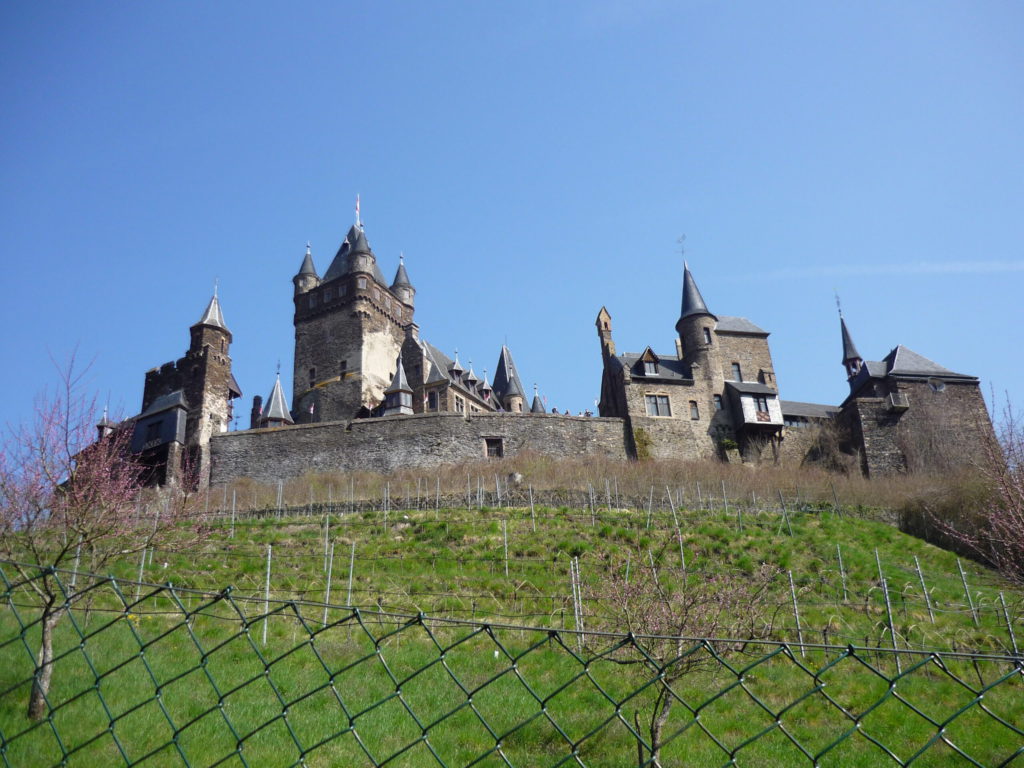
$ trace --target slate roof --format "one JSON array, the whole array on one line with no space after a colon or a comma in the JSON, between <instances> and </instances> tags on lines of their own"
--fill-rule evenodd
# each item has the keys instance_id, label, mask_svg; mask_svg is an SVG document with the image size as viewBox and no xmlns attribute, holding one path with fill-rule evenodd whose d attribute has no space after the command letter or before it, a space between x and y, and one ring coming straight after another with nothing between
<instances>
[{"instance_id":1,"label":"slate roof","mask_svg":"<svg viewBox=\"0 0 1024 768\"><path fill-rule=\"evenodd\" d=\"M828 418L840 411L839 407L821 404L780 400L781 409L784 416L794 416L823 419Z\"/></svg>"},{"instance_id":2,"label":"slate roof","mask_svg":"<svg viewBox=\"0 0 1024 768\"><path fill-rule=\"evenodd\" d=\"M220 328L226 331L228 330L224 320L218 297L215 292L202 316L196 325L207 325Z\"/></svg>"},{"instance_id":3,"label":"slate roof","mask_svg":"<svg viewBox=\"0 0 1024 768\"><path fill-rule=\"evenodd\" d=\"M542 414L546 413L546 410L541 399L539 395L535 393L531 407L529 412L536 414Z\"/></svg>"},{"instance_id":4,"label":"slate roof","mask_svg":"<svg viewBox=\"0 0 1024 768\"><path fill-rule=\"evenodd\" d=\"M519 396L526 400L526 395L510 352L507 346L503 345L500 353L493 384L494 391L500 401L509 396Z\"/></svg>"},{"instance_id":5,"label":"slate roof","mask_svg":"<svg viewBox=\"0 0 1024 768\"><path fill-rule=\"evenodd\" d=\"M744 394L765 394L777 396L777 392L774 388L767 385L756 382L743 382L727 381L725 383L727 387Z\"/></svg>"},{"instance_id":6,"label":"slate roof","mask_svg":"<svg viewBox=\"0 0 1024 768\"><path fill-rule=\"evenodd\" d=\"M155 399L146 410L141 413L138 418L147 417L175 407L179 407L187 410L188 404L186 399L182 390L178 390Z\"/></svg>"},{"instance_id":7,"label":"slate roof","mask_svg":"<svg viewBox=\"0 0 1024 768\"><path fill-rule=\"evenodd\" d=\"M430 362L430 371L425 383L430 384L446 381L451 381L448 371L451 365L451 361L441 352L437 348L425 341L421 341L421 345L425 358Z\"/></svg>"},{"instance_id":8,"label":"slate roof","mask_svg":"<svg viewBox=\"0 0 1024 768\"><path fill-rule=\"evenodd\" d=\"M233 373L231 373L228 386L229 390L229 395L231 399L237 398L242 396L242 392Z\"/></svg>"},{"instance_id":9,"label":"slate roof","mask_svg":"<svg viewBox=\"0 0 1024 768\"><path fill-rule=\"evenodd\" d=\"M400 262L393 282L391 288L401 287L412 287L404 263L404 257L400 255Z\"/></svg>"},{"instance_id":10,"label":"slate roof","mask_svg":"<svg viewBox=\"0 0 1024 768\"><path fill-rule=\"evenodd\" d=\"M963 374L954 372L945 368L902 345L898 345L884 359L890 375L951 377L969 379L976 378Z\"/></svg>"},{"instance_id":11,"label":"slate roof","mask_svg":"<svg viewBox=\"0 0 1024 768\"><path fill-rule=\"evenodd\" d=\"M689 269L687 264L684 263L684 270L680 321L690 316L705 314L714 317L708 308L702 297L694 279Z\"/></svg>"},{"instance_id":12,"label":"slate roof","mask_svg":"<svg viewBox=\"0 0 1024 768\"><path fill-rule=\"evenodd\" d=\"M387 394L398 392L407 392L411 393L413 391L408 383L402 359L402 355L400 353L396 362L396 371L390 385L384 392Z\"/></svg>"},{"instance_id":13,"label":"slate roof","mask_svg":"<svg viewBox=\"0 0 1024 768\"><path fill-rule=\"evenodd\" d=\"M676 358L674 353L670 356L657 355L658 359L658 375L644 375L642 365L637 365L641 360L644 353L623 353L612 358L612 362L617 364L629 370L631 374L639 379L673 381L680 381L693 382L692 373L688 366Z\"/></svg>"},{"instance_id":14,"label":"slate roof","mask_svg":"<svg viewBox=\"0 0 1024 768\"><path fill-rule=\"evenodd\" d=\"M323 279L325 283L353 272L351 256L358 253L367 253L373 255L362 229L353 225L345 237ZM380 285L387 286L387 282L374 257L373 264L373 277Z\"/></svg>"},{"instance_id":15,"label":"slate roof","mask_svg":"<svg viewBox=\"0 0 1024 768\"><path fill-rule=\"evenodd\" d=\"M718 316L718 321L715 328L716 332L754 334L767 336L769 333L746 318L729 316Z\"/></svg>"},{"instance_id":16,"label":"slate roof","mask_svg":"<svg viewBox=\"0 0 1024 768\"><path fill-rule=\"evenodd\" d=\"M267 405L263 414L263 419L269 421L273 420L278 421L283 421L290 424L293 423L289 410L286 403L280 381L280 376L278 375L271 393L267 400Z\"/></svg>"},{"instance_id":17,"label":"slate roof","mask_svg":"<svg viewBox=\"0 0 1024 768\"><path fill-rule=\"evenodd\" d=\"M843 356L842 363L846 363L853 360L862 359L852 339L852 338L844 319L841 315L841 332L843 348Z\"/></svg>"},{"instance_id":18,"label":"slate roof","mask_svg":"<svg viewBox=\"0 0 1024 768\"><path fill-rule=\"evenodd\" d=\"M301 266L298 275L311 275L317 278L317 274L313 262L311 254L311 248L307 245L306 252Z\"/></svg>"}]
</instances>

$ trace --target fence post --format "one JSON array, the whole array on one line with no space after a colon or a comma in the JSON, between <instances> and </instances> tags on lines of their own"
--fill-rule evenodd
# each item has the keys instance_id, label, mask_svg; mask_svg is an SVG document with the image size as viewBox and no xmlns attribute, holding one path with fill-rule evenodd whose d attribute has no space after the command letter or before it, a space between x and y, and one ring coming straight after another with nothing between
<instances>
[{"instance_id":1,"label":"fence post","mask_svg":"<svg viewBox=\"0 0 1024 768\"><path fill-rule=\"evenodd\" d=\"M702 495L699 481L696 481L696 490L698 498L698 505L699 509L703 510L704 504Z\"/></svg>"},{"instance_id":2,"label":"fence post","mask_svg":"<svg viewBox=\"0 0 1024 768\"><path fill-rule=\"evenodd\" d=\"M782 507L782 512L785 523L786 523L789 534L791 537L793 533L791 525L788 515L787 507L781 489L778 492L780 500Z\"/></svg>"},{"instance_id":3,"label":"fence post","mask_svg":"<svg viewBox=\"0 0 1024 768\"><path fill-rule=\"evenodd\" d=\"M269 607L270 585L270 579L272 555L272 545L267 544L267 556L265 586L265 597L264 606L266 614L262 631L262 644L265 646L267 642L267 630L269 622Z\"/></svg>"},{"instance_id":4,"label":"fence post","mask_svg":"<svg viewBox=\"0 0 1024 768\"><path fill-rule=\"evenodd\" d=\"M788 571L789 580L791 589L791 594L799 644L800 642L801 655L806 657L806 651L803 644L803 638L802 631L798 609L798 606L794 583L791 571Z\"/></svg>"},{"instance_id":5,"label":"fence post","mask_svg":"<svg viewBox=\"0 0 1024 768\"><path fill-rule=\"evenodd\" d=\"M724 512L727 519L729 510L725 482L723 479L721 483L722 489L723 498Z\"/></svg>"},{"instance_id":6,"label":"fence post","mask_svg":"<svg viewBox=\"0 0 1024 768\"><path fill-rule=\"evenodd\" d=\"M843 601L844 603L848 602L848 598L847 583L845 571L841 553L841 548L839 544L837 544L837 554L841 577L843 593Z\"/></svg>"},{"instance_id":7,"label":"fence post","mask_svg":"<svg viewBox=\"0 0 1024 768\"><path fill-rule=\"evenodd\" d=\"M140 598L141 583L143 578L147 555L147 548L142 548L142 556L140 562L136 588L135 597L135 602L138 602Z\"/></svg>"},{"instance_id":8,"label":"fence post","mask_svg":"<svg viewBox=\"0 0 1024 768\"><path fill-rule=\"evenodd\" d=\"M652 483L650 490L650 493L647 508L647 515L646 528L650 530L651 522L651 518L653 510L653 495L654 487Z\"/></svg>"},{"instance_id":9,"label":"fence post","mask_svg":"<svg viewBox=\"0 0 1024 768\"><path fill-rule=\"evenodd\" d=\"M507 524L507 519L502 521L504 545L504 564L505 576L507 580L509 575L508 562L508 547Z\"/></svg>"},{"instance_id":10,"label":"fence post","mask_svg":"<svg viewBox=\"0 0 1024 768\"><path fill-rule=\"evenodd\" d=\"M532 489L532 484L528 486L529 490L529 495L531 516L532 528L533 532L536 532L536 524L535 515L533 494Z\"/></svg>"},{"instance_id":11,"label":"fence post","mask_svg":"<svg viewBox=\"0 0 1024 768\"><path fill-rule=\"evenodd\" d=\"M959 558L957 558L957 563L965 592L972 615L975 626L979 626L979 621L976 609L971 596L964 571Z\"/></svg>"},{"instance_id":12,"label":"fence post","mask_svg":"<svg viewBox=\"0 0 1024 768\"><path fill-rule=\"evenodd\" d=\"M884 595L887 614L888 626L892 643L897 671L898 673L902 672L900 657L892 615L887 583L887 579L882 578L882 586Z\"/></svg>"},{"instance_id":13,"label":"fence post","mask_svg":"<svg viewBox=\"0 0 1024 768\"><path fill-rule=\"evenodd\" d=\"M76 548L75 558L71 581L70 584L70 589L73 591L76 587L78 571L80 563L81 546L82 542L82 537L80 534Z\"/></svg>"},{"instance_id":14,"label":"fence post","mask_svg":"<svg viewBox=\"0 0 1024 768\"><path fill-rule=\"evenodd\" d=\"M935 625L935 620L929 593L926 586L923 574L917 555L914 555L915 565L928 611L931 623Z\"/></svg>"},{"instance_id":15,"label":"fence post","mask_svg":"<svg viewBox=\"0 0 1024 768\"><path fill-rule=\"evenodd\" d=\"M233 490L232 493L231 520L230 538L234 538L235 529L236 507L236 503L237 491Z\"/></svg>"}]
</instances>

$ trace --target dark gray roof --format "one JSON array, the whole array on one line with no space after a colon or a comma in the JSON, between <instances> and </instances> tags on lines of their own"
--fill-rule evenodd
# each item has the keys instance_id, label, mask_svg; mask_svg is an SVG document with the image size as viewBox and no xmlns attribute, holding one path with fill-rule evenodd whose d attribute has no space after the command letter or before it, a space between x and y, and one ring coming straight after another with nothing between
<instances>
[{"instance_id":1,"label":"dark gray roof","mask_svg":"<svg viewBox=\"0 0 1024 768\"><path fill-rule=\"evenodd\" d=\"M880 378L884 378L888 372L888 367L887 363L879 361L865 361L861 370L866 370L869 377Z\"/></svg>"},{"instance_id":2,"label":"dark gray roof","mask_svg":"<svg viewBox=\"0 0 1024 768\"><path fill-rule=\"evenodd\" d=\"M242 396L242 392L233 373L231 373L228 386L229 390L229 397L232 399L237 398Z\"/></svg>"},{"instance_id":3,"label":"dark gray roof","mask_svg":"<svg viewBox=\"0 0 1024 768\"><path fill-rule=\"evenodd\" d=\"M540 414L546 413L546 410L541 399L539 395L535 393L532 404L530 410L531 413Z\"/></svg>"},{"instance_id":4,"label":"dark gray roof","mask_svg":"<svg viewBox=\"0 0 1024 768\"><path fill-rule=\"evenodd\" d=\"M278 375L271 393L267 400L267 405L263 414L263 418L268 421L273 420L284 421L287 423L293 423L289 410L286 403L280 381L280 376Z\"/></svg>"},{"instance_id":5,"label":"dark gray roof","mask_svg":"<svg viewBox=\"0 0 1024 768\"><path fill-rule=\"evenodd\" d=\"M888 373L892 375L949 377L971 379L976 378L967 375L954 372L939 365L902 345L897 345L884 360L887 365Z\"/></svg>"},{"instance_id":6,"label":"dark gray roof","mask_svg":"<svg viewBox=\"0 0 1024 768\"><path fill-rule=\"evenodd\" d=\"M703 299L687 264L684 263L684 270L680 321L690 316L704 314L714 316L710 311Z\"/></svg>"},{"instance_id":7,"label":"dark gray roof","mask_svg":"<svg viewBox=\"0 0 1024 768\"><path fill-rule=\"evenodd\" d=\"M401 287L412 287L404 263L404 257L400 257L400 262L393 282L391 288Z\"/></svg>"},{"instance_id":8,"label":"dark gray roof","mask_svg":"<svg viewBox=\"0 0 1024 768\"><path fill-rule=\"evenodd\" d=\"M354 225L350 229L334 258L323 279L325 283L353 272L351 256L357 253L366 253L372 255L372 251L369 246L364 233L362 229ZM373 277L380 285L387 286L387 282L374 257L373 262Z\"/></svg>"},{"instance_id":9,"label":"dark gray roof","mask_svg":"<svg viewBox=\"0 0 1024 768\"><path fill-rule=\"evenodd\" d=\"M729 316L719 316L718 321L715 328L716 332L754 334L768 336L768 332L756 325L746 318Z\"/></svg>"},{"instance_id":10,"label":"dark gray roof","mask_svg":"<svg viewBox=\"0 0 1024 768\"><path fill-rule=\"evenodd\" d=\"M206 325L220 328L224 330L228 330L224 320L217 294L215 292L202 316L196 325Z\"/></svg>"},{"instance_id":11,"label":"dark gray roof","mask_svg":"<svg viewBox=\"0 0 1024 768\"><path fill-rule=\"evenodd\" d=\"M821 404L780 400L781 409L784 416L799 416L809 418L817 418L821 419L828 418L840 411L839 407Z\"/></svg>"},{"instance_id":12,"label":"dark gray roof","mask_svg":"<svg viewBox=\"0 0 1024 768\"><path fill-rule=\"evenodd\" d=\"M444 381L450 381L448 370L451 364L450 360L434 346L425 341L421 341L421 347L424 353L424 357L430 362L430 372L426 380L425 384L431 384Z\"/></svg>"},{"instance_id":13,"label":"dark gray roof","mask_svg":"<svg viewBox=\"0 0 1024 768\"><path fill-rule=\"evenodd\" d=\"M691 382L693 380L691 371L687 365L677 359L674 353L670 355L658 355L658 375L644 375L644 367L640 362L644 353L623 353L611 359L612 363L628 369L632 375L639 379Z\"/></svg>"},{"instance_id":14,"label":"dark gray roof","mask_svg":"<svg viewBox=\"0 0 1024 768\"><path fill-rule=\"evenodd\" d=\"M399 354L396 363L396 371L394 375L390 386L385 390L385 394L400 392L412 392L412 388L408 384L401 354Z\"/></svg>"},{"instance_id":15,"label":"dark gray roof","mask_svg":"<svg viewBox=\"0 0 1024 768\"><path fill-rule=\"evenodd\" d=\"M850 361L862 359L852 339L844 318L840 315L841 323L841 333L843 348L843 356L842 363L845 364Z\"/></svg>"},{"instance_id":16,"label":"dark gray roof","mask_svg":"<svg viewBox=\"0 0 1024 768\"><path fill-rule=\"evenodd\" d=\"M187 401L182 390L177 390L166 395L156 398L145 411L140 414L139 418L147 417L174 407L188 409Z\"/></svg>"},{"instance_id":17,"label":"dark gray roof","mask_svg":"<svg viewBox=\"0 0 1024 768\"><path fill-rule=\"evenodd\" d=\"M507 346L503 345L501 349L493 386L495 394L502 400L509 396L519 396L525 400L526 395L510 352Z\"/></svg>"},{"instance_id":18,"label":"dark gray roof","mask_svg":"<svg viewBox=\"0 0 1024 768\"><path fill-rule=\"evenodd\" d=\"M726 386L738 392L748 394L764 394L777 395L777 391L772 387L756 382L742 382L726 381Z\"/></svg>"},{"instance_id":19,"label":"dark gray roof","mask_svg":"<svg viewBox=\"0 0 1024 768\"><path fill-rule=\"evenodd\" d=\"M317 278L317 275L311 255L311 248L307 245L306 252L302 264L298 273L300 275L311 275Z\"/></svg>"}]
</instances>

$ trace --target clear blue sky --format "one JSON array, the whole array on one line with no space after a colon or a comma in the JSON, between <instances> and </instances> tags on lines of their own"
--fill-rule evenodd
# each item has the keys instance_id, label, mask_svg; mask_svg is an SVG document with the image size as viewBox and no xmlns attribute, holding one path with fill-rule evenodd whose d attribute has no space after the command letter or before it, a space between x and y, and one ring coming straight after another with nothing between
<instances>
[{"instance_id":1,"label":"clear blue sky","mask_svg":"<svg viewBox=\"0 0 1024 768\"><path fill-rule=\"evenodd\" d=\"M1024 256L1024 6L1020 2L588 2L446 3L153 3L7 2L0 6L0 220L5 420L20 420L74 345L93 365L89 384L122 415L138 412L145 370L180 356L218 277L245 422L252 394L268 395L279 359L289 394L293 348L291 283L309 239L321 275L352 221L357 192L369 240L390 279L402 250L418 293L416 318L426 339L492 375L501 342L508 340L527 388L535 382L558 410L593 407L601 378L594 316L607 305L619 351L672 350L682 271L677 239L686 233L686 255L712 312L746 316L768 330L783 399L838 403L845 396L834 288L862 355L879 360L898 342L1021 403Z\"/></svg>"}]
</instances>

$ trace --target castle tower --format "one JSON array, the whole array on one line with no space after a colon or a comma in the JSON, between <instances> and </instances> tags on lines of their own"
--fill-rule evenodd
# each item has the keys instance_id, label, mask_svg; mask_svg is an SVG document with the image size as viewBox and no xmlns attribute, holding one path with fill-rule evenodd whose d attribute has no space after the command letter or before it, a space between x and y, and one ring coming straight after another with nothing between
<instances>
[{"instance_id":1,"label":"castle tower","mask_svg":"<svg viewBox=\"0 0 1024 768\"><path fill-rule=\"evenodd\" d=\"M280 381L280 374L278 374L271 393L267 400L266 408L259 418L259 428L265 428L279 427L293 424L293 420L286 403Z\"/></svg>"},{"instance_id":2,"label":"castle tower","mask_svg":"<svg viewBox=\"0 0 1024 768\"><path fill-rule=\"evenodd\" d=\"M413 323L413 289L401 263L392 289L384 277L361 224L357 222L349 230L324 276L318 279L309 254L295 278L295 349L292 405L297 422L344 420L367 415L383 402L394 370L393 366L406 337L406 328Z\"/></svg>"},{"instance_id":3,"label":"castle tower","mask_svg":"<svg viewBox=\"0 0 1024 768\"><path fill-rule=\"evenodd\" d=\"M612 335L611 315L603 305L597 317L595 322L601 346L603 359L606 361L610 358L615 356L615 346Z\"/></svg>"},{"instance_id":4,"label":"castle tower","mask_svg":"<svg viewBox=\"0 0 1024 768\"><path fill-rule=\"evenodd\" d=\"M530 410L531 413L538 414L544 414L546 411L542 400L539 394L537 385L535 383L534 388L534 396Z\"/></svg>"},{"instance_id":5,"label":"castle tower","mask_svg":"<svg viewBox=\"0 0 1024 768\"><path fill-rule=\"evenodd\" d=\"M858 374L863 364L863 361L856 347L840 310L841 333L843 349L843 358L842 362L846 370L848 380L852 382L853 378Z\"/></svg>"},{"instance_id":6,"label":"castle tower","mask_svg":"<svg viewBox=\"0 0 1024 768\"><path fill-rule=\"evenodd\" d=\"M408 383L401 353L396 360L396 370L390 385L385 391L385 416L398 415L409 415L413 414L412 401L413 390Z\"/></svg>"},{"instance_id":7,"label":"castle tower","mask_svg":"<svg viewBox=\"0 0 1024 768\"><path fill-rule=\"evenodd\" d=\"M718 319L708 308L685 261L682 292L681 313L675 327L681 343L682 359L691 369L694 379L716 380L723 378L722 369L714 342L714 330Z\"/></svg>"},{"instance_id":8,"label":"castle tower","mask_svg":"<svg viewBox=\"0 0 1024 768\"><path fill-rule=\"evenodd\" d=\"M495 394L504 410L515 413L523 413L526 396L523 387L510 352L507 346L502 345L493 385Z\"/></svg>"},{"instance_id":9,"label":"castle tower","mask_svg":"<svg viewBox=\"0 0 1024 768\"><path fill-rule=\"evenodd\" d=\"M315 269L311 254L311 245L307 241L306 252L299 271L293 278L296 296L302 293L306 293L320 284L320 279Z\"/></svg>"}]
</instances>

